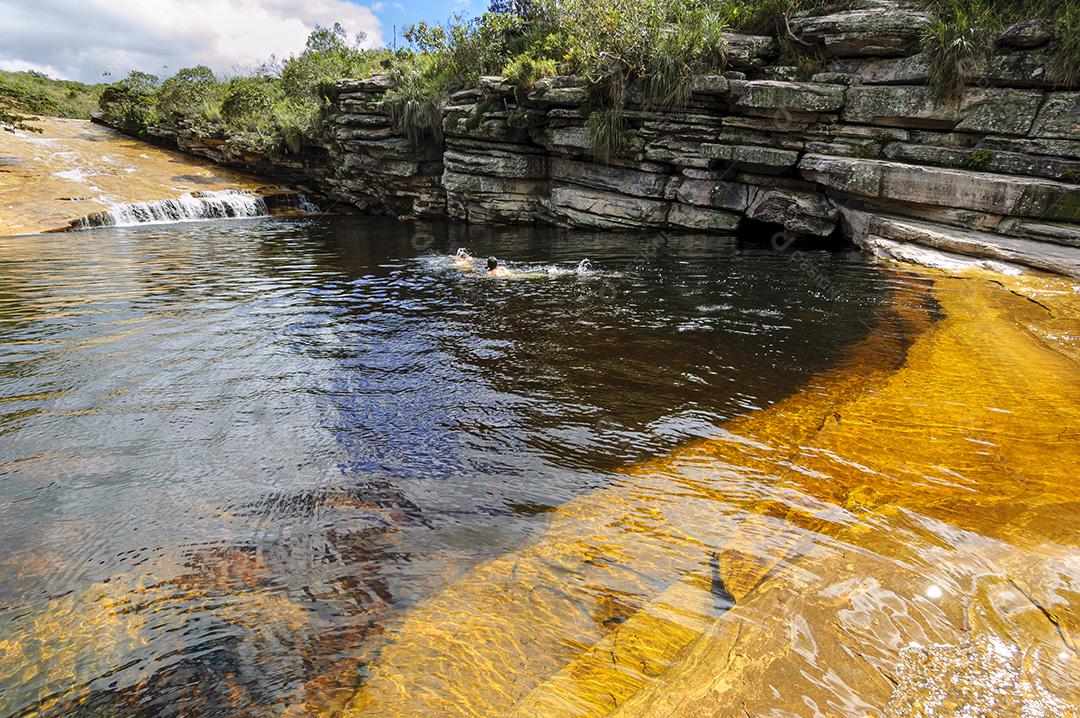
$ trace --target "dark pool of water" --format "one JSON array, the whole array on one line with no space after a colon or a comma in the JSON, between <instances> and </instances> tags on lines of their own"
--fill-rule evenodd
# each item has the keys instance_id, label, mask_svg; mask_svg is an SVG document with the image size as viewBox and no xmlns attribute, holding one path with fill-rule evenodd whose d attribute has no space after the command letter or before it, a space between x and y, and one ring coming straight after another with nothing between
<instances>
[{"instance_id":1,"label":"dark pool of water","mask_svg":"<svg viewBox=\"0 0 1080 718\"><path fill-rule=\"evenodd\" d=\"M607 482L612 470L713 432L720 423L776 402L836 359L873 324L891 281L852 250L783 252L726 238L625 236L413 225L373 219L343 218L161 226L0 240L0 717L39 710L58 715L267 715L309 679L369 649L388 617L445 584L471 565L526 542L543 527L548 509ZM445 257L459 247L507 258L531 275L511 282L455 270ZM572 271L587 257L590 271Z\"/></svg>"}]
</instances>

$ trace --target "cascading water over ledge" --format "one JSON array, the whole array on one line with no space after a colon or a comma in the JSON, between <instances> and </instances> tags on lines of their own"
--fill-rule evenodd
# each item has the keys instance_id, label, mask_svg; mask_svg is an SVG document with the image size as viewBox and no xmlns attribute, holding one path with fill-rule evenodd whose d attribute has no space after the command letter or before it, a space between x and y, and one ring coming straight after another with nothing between
<instances>
[{"instance_id":1,"label":"cascading water over ledge","mask_svg":"<svg viewBox=\"0 0 1080 718\"><path fill-rule=\"evenodd\" d=\"M128 226L150 224L168 224L180 222L217 219L262 217L270 215L265 198L255 193L239 190L212 191L186 193L177 198L142 202L115 204L105 211L91 214L72 223L70 229L85 229L103 226Z\"/></svg>"}]
</instances>

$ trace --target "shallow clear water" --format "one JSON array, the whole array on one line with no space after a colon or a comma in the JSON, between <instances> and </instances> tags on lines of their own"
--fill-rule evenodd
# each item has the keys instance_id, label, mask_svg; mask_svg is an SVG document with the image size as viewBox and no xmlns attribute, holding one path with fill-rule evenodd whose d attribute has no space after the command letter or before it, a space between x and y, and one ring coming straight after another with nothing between
<instances>
[{"instance_id":1,"label":"shallow clear water","mask_svg":"<svg viewBox=\"0 0 1080 718\"><path fill-rule=\"evenodd\" d=\"M295 691L345 661L367 655L392 617L484 561L526 544L545 527L552 508L609 483L620 468L663 453L788 396L877 327L892 293L919 290L925 283L875 269L854 251L784 253L723 238L584 235L520 229L471 230L355 218L300 221L267 220L119 229L3 240L0 250L0 639L0 713L262 715L276 713ZM460 247L509 259L526 277L500 281L453 268L446 256Z\"/></svg>"}]
</instances>

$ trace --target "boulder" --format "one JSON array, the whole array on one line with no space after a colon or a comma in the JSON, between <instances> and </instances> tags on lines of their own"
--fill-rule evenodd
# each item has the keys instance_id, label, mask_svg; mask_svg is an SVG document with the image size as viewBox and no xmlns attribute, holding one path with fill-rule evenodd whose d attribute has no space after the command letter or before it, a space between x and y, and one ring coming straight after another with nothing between
<instances>
[{"instance_id":1,"label":"boulder","mask_svg":"<svg viewBox=\"0 0 1080 718\"><path fill-rule=\"evenodd\" d=\"M479 88L485 96L504 96L513 92L515 88L513 84L508 78L500 76L481 76L479 79Z\"/></svg>"},{"instance_id":2,"label":"boulder","mask_svg":"<svg viewBox=\"0 0 1080 718\"><path fill-rule=\"evenodd\" d=\"M1021 50L994 55L982 70L978 77L971 78L968 84L978 84L983 86L1047 88L1055 88L1061 85L1054 75L1054 69L1057 61L1055 48L1049 46L1033 50Z\"/></svg>"},{"instance_id":3,"label":"boulder","mask_svg":"<svg viewBox=\"0 0 1080 718\"><path fill-rule=\"evenodd\" d=\"M763 79L777 81L794 82L800 80L800 71L798 67L792 66L770 66L761 69L757 74Z\"/></svg>"},{"instance_id":4,"label":"boulder","mask_svg":"<svg viewBox=\"0 0 1080 718\"><path fill-rule=\"evenodd\" d=\"M800 154L796 151L786 150L768 147L745 145L733 145L725 148L720 159L735 169L769 174L781 173L794 166L798 161Z\"/></svg>"},{"instance_id":5,"label":"boulder","mask_svg":"<svg viewBox=\"0 0 1080 718\"><path fill-rule=\"evenodd\" d=\"M1032 126L1030 134L1034 137L1073 140L1080 140L1080 92L1050 92L1047 97Z\"/></svg>"},{"instance_id":6,"label":"boulder","mask_svg":"<svg viewBox=\"0 0 1080 718\"><path fill-rule=\"evenodd\" d=\"M1052 21L1045 19L1031 19L1016 23L1008 28L1000 35L999 42L1002 46L1021 49L1028 49L1042 46L1047 44L1053 40L1055 33L1055 25Z\"/></svg>"},{"instance_id":7,"label":"boulder","mask_svg":"<svg viewBox=\"0 0 1080 718\"><path fill-rule=\"evenodd\" d=\"M831 72L823 72L814 74L811 78L811 82L826 84L850 85L863 84L863 79L859 74L855 73Z\"/></svg>"},{"instance_id":8,"label":"boulder","mask_svg":"<svg viewBox=\"0 0 1080 718\"><path fill-rule=\"evenodd\" d=\"M998 226L995 231L1001 234L1071 246L1080 249L1080 224L1070 224L1047 222L1017 218L1010 218L1002 221Z\"/></svg>"},{"instance_id":9,"label":"boulder","mask_svg":"<svg viewBox=\"0 0 1080 718\"><path fill-rule=\"evenodd\" d=\"M991 86L1017 88L1052 88L1060 86L1060 82L1054 79L1052 71L1055 60L1054 47L1048 46L1032 50L1016 50L995 54L982 66L971 65L968 80L969 85L981 87ZM825 65L828 73L857 75L863 84L888 85L923 85L928 83L930 64L926 54L920 53L906 57L898 58L832 59Z\"/></svg>"},{"instance_id":10,"label":"boulder","mask_svg":"<svg viewBox=\"0 0 1080 718\"><path fill-rule=\"evenodd\" d=\"M1024 153L1076 160L1080 160L1080 141L1058 139L997 137L989 136L980 139L980 145L989 149Z\"/></svg>"},{"instance_id":11,"label":"boulder","mask_svg":"<svg viewBox=\"0 0 1080 718\"><path fill-rule=\"evenodd\" d=\"M997 151L982 147L945 147L928 144L900 143L889 143L884 149L884 158L907 163L936 165L944 167L972 169L997 173L1041 177L1058 180L1066 180L1073 177L1080 177L1080 161L1015 152Z\"/></svg>"},{"instance_id":12,"label":"boulder","mask_svg":"<svg viewBox=\"0 0 1080 718\"><path fill-rule=\"evenodd\" d=\"M881 0L859 3L859 7L823 14L813 11L797 12L790 22L791 31L803 41L822 45L827 57L889 57L913 54L917 48L924 30L932 20L931 15L910 4Z\"/></svg>"},{"instance_id":13,"label":"boulder","mask_svg":"<svg viewBox=\"0 0 1080 718\"><path fill-rule=\"evenodd\" d=\"M334 87L334 92L335 96L345 95L352 93L371 93L382 94L394 86L388 74L377 74L366 78L358 79L342 79L335 82Z\"/></svg>"},{"instance_id":14,"label":"boulder","mask_svg":"<svg viewBox=\"0 0 1080 718\"><path fill-rule=\"evenodd\" d=\"M729 210L738 212L745 211L749 202L749 186L743 183L721 180L688 178L678 181L673 198L684 204L710 207Z\"/></svg>"},{"instance_id":15,"label":"boulder","mask_svg":"<svg viewBox=\"0 0 1080 718\"><path fill-rule=\"evenodd\" d=\"M449 149L442 154L446 170L461 173L513 178L542 178L547 176L547 158L541 155L510 152L491 149L481 152L468 152L457 149Z\"/></svg>"},{"instance_id":16,"label":"boulder","mask_svg":"<svg viewBox=\"0 0 1080 718\"><path fill-rule=\"evenodd\" d=\"M728 79L721 75L698 75L693 78L691 82L691 88L693 93L704 95L721 96L727 93L728 89Z\"/></svg>"},{"instance_id":17,"label":"boulder","mask_svg":"<svg viewBox=\"0 0 1080 718\"><path fill-rule=\"evenodd\" d=\"M776 39L766 36L747 35L734 33L724 33L722 37L725 44L725 56L728 66L740 70L751 70L763 67L778 54L779 48Z\"/></svg>"},{"instance_id":18,"label":"boulder","mask_svg":"<svg viewBox=\"0 0 1080 718\"><path fill-rule=\"evenodd\" d=\"M583 78L572 76L558 76L554 77L542 78L535 83L529 94L530 100L547 104L578 107L587 102L589 95L587 81Z\"/></svg>"},{"instance_id":19,"label":"boulder","mask_svg":"<svg viewBox=\"0 0 1080 718\"><path fill-rule=\"evenodd\" d=\"M710 169L720 165L727 167L771 174L781 173L794 166L798 160L799 155L797 151L744 144L727 144L675 137L659 137L646 146L644 156L647 161L668 163L681 167L690 167L702 169Z\"/></svg>"},{"instance_id":20,"label":"boulder","mask_svg":"<svg viewBox=\"0 0 1080 718\"><path fill-rule=\"evenodd\" d=\"M767 189L756 192L745 214L749 219L781 225L787 230L794 233L818 236L828 236L836 229L839 213L823 194L773 189Z\"/></svg>"},{"instance_id":21,"label":"boulder","mask_svg":"<svg viewBox=\"0 0 1080 718\"><path fill-rule=\"evenodd\" d=\"M856 86L848 89L843 118L847 122L941 130L953 130L1011 135L1026 135L1036 117L1043 93L1035 90L995 89L969 89L960 101L939 101L929 87L885 86Z\"/></svg>"},{"instance_id":22,"label":"boulder","mask_svg":"<svg viewBox=\"0 0 1080 718\"><path fill-rule=\"evenodd\" d=\"M1034 217L1055 221L1080 222L1080 186L1039 179L1010 177L979 172L921 166L876 160L818 155L806 155L798 165L804 178L835 191L865 197L924 205L952 207L1009 216Z\"/></svg>"}]
</instances>

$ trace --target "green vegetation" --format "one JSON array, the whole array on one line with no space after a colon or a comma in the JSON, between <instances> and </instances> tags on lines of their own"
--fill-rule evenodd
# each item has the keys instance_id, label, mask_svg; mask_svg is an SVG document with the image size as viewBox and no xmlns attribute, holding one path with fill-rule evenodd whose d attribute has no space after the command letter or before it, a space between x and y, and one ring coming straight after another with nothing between
<instances>
[{"instance_id":1,"label":"green vegetation","mask_svg":"<svg viewBox=\"0 0 1080 718\"><path fill-rule=\"evenodd\" d=\"M102 89L101 85L87 85L77 82L52 79L39 72L14 72L0 71L0 129L11 131L17 129L33 129L24 123L34 115L44 115L88 119L97 106Z\"/></svg>"},{"instance_id":2,"label":"green vegetation","mask_svg":"<svg viewBox=\"0 0 1080 718\"><path fill-rule=\"evenodd\" d=\"M793 13L819 13L846 3L826 0L495 0L487 13L472 19L457 17L443 25L422 22L406 28L404 49L361 50L361 38L350 41L340 26L315 30L302 53L282 61L273 59L251 74L222 81L206 67L187 68L162 82L138 72L108 87L100 98L104 117L132 132L144 132L155 122L181 122L198 132L223 136L230 143L267 152L298 151L304 139L316 132L336 79L388 73L392 86L384 103L395 127L415 143L440 139L442 110L452 92L477 85L480 76L500 74L511 78L521 94L546 75L575 75L586 79L592 101L586 127L589 144L598 160L611 161L626 148L634 127L625 110L629 98L652 107L678 107L687 104L694 75L721 72L726 66L724 32L747 32L779 37L781 52L778 64L795 66L804 77L823 67L822 51L791 32ZM989 59L1001 29L1018 20L1036 17L1053 18L1058 26L1055 75L1062 82L1072 81L1080 69L1080 0L920 0L936 17L923 37L923 50L930 56L932 83L942 98L957 96Z\"/></svg>"},{"instance_id":3,"label":"green vegetation","mask_svg":"<svg viewBox=\"0 0 1080 718\"><path fill-rule=\"evenodd\" d=\"M14 113L0 108L0 130L11 132L18 130L22 130L34 132L41 132L41 130L25 123L32 118Z\"/></svg>"},{"instance_id":4,"label":"green vegetation","mask_svg":"<svg viewBox=\"0 0 1080 718\"><path fill-rule=\"evenodd\" d=\"M1057 28L1051 77L1063 85L1075 83L1080 73L1080 0L1019 0L1015 2L1000 2L996 0L923 0L924 5L934 12L935 18L923 37L922 48L930 60L930 81L940 99L952 99L960 96L966 83L979 75L994 52L997 36L1009 25L1022 20L1040 18L1055 20Z\"/></svg>"},{"instance_id":5,"label":"green vegetation","mask_svg":"<svg viewBox=\"0 0 1080 718\"><path fill-rule=\"evenodd\" d=\"M964 164L965 168L975 171L983 171L989 168L996 156L992 151L985 149L976 149L965 159Z\"/></svg>"},{"instance_id":6,"label":"green vegetation","mask_svg":"<svg viewBox=\"0 0 1080 718\"><path fill-rule=\"evenodd\" d=\"M186 124L197 133L207 135L221 134L236 146L263 152L299 151L303 138L315 131L320 111L328 102L327 90L335 80L345 77L365 77L373 74L390 55L388 50L361 50L362 36L350 41L341 25L317 29L309 36L303 52L283 61L273 58L250 74L221 80L206 66L185 68L163 81L152 75L134 71L121 81L106 85L100 96L100 110L105 120L134 134L145 135L150 127L160 122Z\"/></svg>"},{"instance_id":7,"label":"green vegetation","mask_svg":"<svg viewBox=\"0 0 1080 718\"><path fill-rule=\"evenodd\" d=\"M0 107L27 113L72 118L88 119L97 106L103 85L87 85L79 82L53 79L39 72L14 72L0 71Z\"/></svg>"},{"instance_id":8,"label":"green vegetation","mask_svg":"<svg viewBox=\"0 0 1080 718\"><path fill-rule=\"evenodd\" d=\"M155 92L158 81L157 77L143 72L133 71L122 81L108 85L103 91L99 102L104 115L113 124L130 132L140 133L157 120Z\"/></svg>"},{"instance_id":9,"label":"green vegetation","mask_svg":"<svg viewBox=\"0 0 1080 718\"><path fill-rule=\"evenodd\" d=\"M628 143L627 131L629 127L622 112L614 109L594 111L587 119L585 128L587 141L593 153L594 159L599 162L608 163L623 150Z\"/></svg>"}]
</instances>

